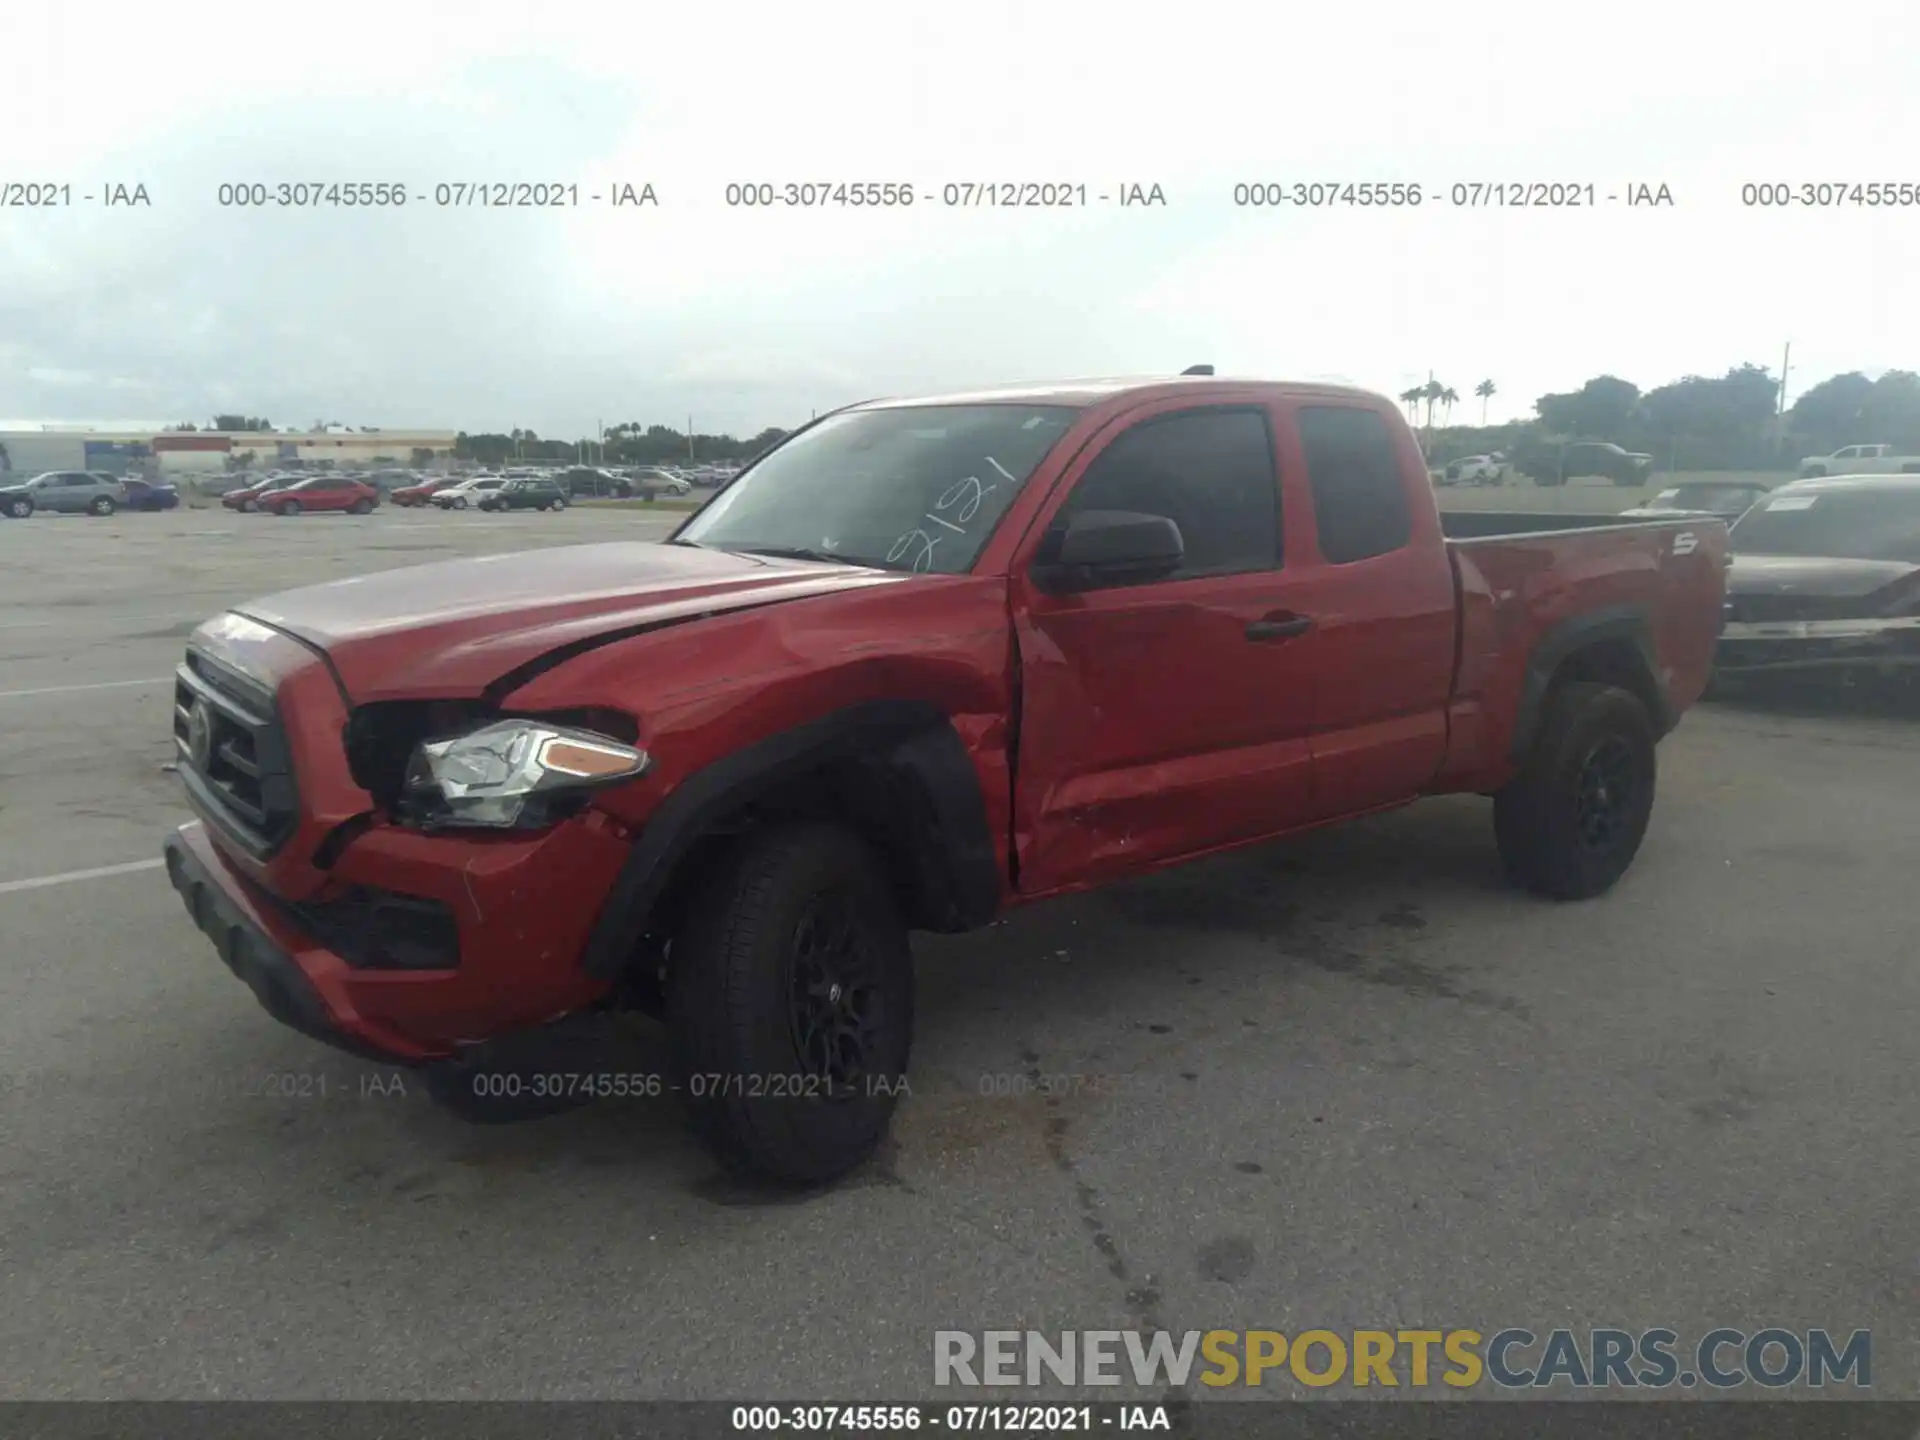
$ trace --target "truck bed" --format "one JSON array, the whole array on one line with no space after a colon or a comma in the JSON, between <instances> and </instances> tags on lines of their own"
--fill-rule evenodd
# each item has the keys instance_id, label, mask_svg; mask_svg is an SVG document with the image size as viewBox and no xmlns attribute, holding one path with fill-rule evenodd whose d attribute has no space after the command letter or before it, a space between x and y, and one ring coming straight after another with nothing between
<instances>
[{"instance_id":1,"label":"truck bed","mask_svg":"<svg viewBox=\"0 0 1920 1440\"><path fill-rule=\"evenodd\" d=\"M1639 651L1645 666L1619 665L1652 676L1654 691L1644 696L1662 731L1698 699L1708 677L1719 625L1727 542L1727 523L1713 516L1631 519L1602 515L1457 512L1440 516L1455 576L1458 643L1447 782L1488 789L1503 780L1552 671L1564 655L1595 646L1625 657L1619 646Z\"/></svg>"},{"instance_id":2,"label":"truck bed","mask_svg":"<svg viewBox=\"0 0 1920 1440\"><path fill-rule=\"evenodd\" d=\"M1669 523L1663 520L1630 519L1610 514L1566 514L1550 513L1441 510L1442 534L1448 539L1465 541L1510 536L1533 535Z\"/></svg>"}]
</instances>

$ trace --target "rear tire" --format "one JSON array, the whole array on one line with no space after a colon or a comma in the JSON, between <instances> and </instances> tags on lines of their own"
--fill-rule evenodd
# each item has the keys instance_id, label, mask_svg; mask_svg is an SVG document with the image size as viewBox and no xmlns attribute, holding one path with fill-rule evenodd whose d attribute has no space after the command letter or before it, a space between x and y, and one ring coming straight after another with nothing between
<instances>
[{"instance_id":1,"label":"rear tire","mask_svg":"<svg viewBox=\"0 0 1920 1440\"><path fill-rule=\"evenodd\" d=\"M452 503L452 508L463 510L468 508L468 503L465 498L456 498Z\"/></svg>"},{"instance_id":2,"label":"rear tire","mask_svg":"<svg viewBox=\"0 0 1920 1440\"><path fill-rule=\"evenodd\" d=\"M878 860L861 838L838 826L809 823L769 828L746 837L715 875L673 942L668 1004L676 1070L694 1127L735 1175L804 1186L835 1180L868 1158L886 1133L904 1079L911 1041L914 979L908 933Z\"/></svg>"},{"instance_id":3,"label":"rear tire","mask_svg":"<svg viewBox=\"0 0 1920 1440\"><path fill-rule=\"evenodd\" d=\"M109 497L102 496L89 503L88 513L97 517L105 517L113 515L117 508L115 501Z\"/></svg>"},{"instance_id":4,"label":"rear tire","mask_svg":"<svg viewBox=\"0 0 1920 1440\"><path fill-rule=\"evenodd\" d=\"M297 501L288 500L275 509L276 514L283 517L290 516L296 516L302 513L302 505Z\"/></svg>"},{"instance_id":5,"label":"rear tire","mask_svg":"<svg viewBox=\"0 0 1920 1440\"><path fill-rule=\"evenodd\" d=\"M1518 775L1495 796L1494 821L1500 856L1511 879L1532 892L1559 900L1589 899L1610 889L1629 868L1642 842L1651 813L1657 778L1654 725L1643 703L1626 689L1590 682L1568 682L1550 693L1541 730Z\"/></svg>"}]
</instances>

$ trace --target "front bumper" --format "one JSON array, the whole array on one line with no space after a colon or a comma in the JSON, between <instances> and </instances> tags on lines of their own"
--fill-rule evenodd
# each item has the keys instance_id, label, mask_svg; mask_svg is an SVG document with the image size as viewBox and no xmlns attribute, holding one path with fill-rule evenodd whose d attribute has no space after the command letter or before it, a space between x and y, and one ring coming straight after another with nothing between
<instances>
[{"instance_id":1,"label":"front bumper","mask_svg":"<svg viewBox=\"0 0 1920 1440\"><path fill-rule=\"evenodd\" d=\"M345 846L320 891L295 901L250 877L198 821L167 837L164 852L169 875L195 921L227 965L281 1023L344 1050L392 1063L414 1064L459 1054L478 1044L540 1027L603 999L609 984L586 974L581 963L594 922L629 848L622 836L576 820L523 840L469 842L376 828ZM443 968L398 968L369 954L382 948L351 897L371 889L438 903L457 925L457 951Z\"/></svg>"},{"instance_id":2,"label":"front bumper","mask_svg":"<svg viewBox=\"0 0 1920 1440\"><path fill-rule=\"evenodd\" d=\"M429 1057L420 1047L329 1003L309 964L325 975L331 958L289 928L218 855L201 824L193 823L182 827L166 839L163 852L169 878L195 922L230 971L248 985L263 1008L282 1023L314 1039L356 1055L389 1063L413 1064Z\"/></svg>"},{"instance_id":3,"label":"front bumper","mask_svg":"<svg viewBox=\"0 0 1920 1440\"><path fill-rule=\"evenodd\" d=\"M1873 618L1729 623L1723 627L1715 655L1715 669L1724 675L1743 674L1865 670L1897 670L1920 665L1920 617Z\"/></svg>"}]
</instances>

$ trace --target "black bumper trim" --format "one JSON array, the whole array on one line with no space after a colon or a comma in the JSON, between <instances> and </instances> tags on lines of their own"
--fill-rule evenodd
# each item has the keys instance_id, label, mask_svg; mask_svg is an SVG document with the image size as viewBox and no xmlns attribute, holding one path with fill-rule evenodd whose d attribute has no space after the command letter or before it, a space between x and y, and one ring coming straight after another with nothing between
<instances>
[{"instance_id":1,"label":"black bumper trim","mask_svg":"<svg viewBox=\"0 0 1920 1440\"><path fill-rule=\"evenodd\" d=\"M410 1065L416 1062L366 1044L334 1027L319 995L294 959L228 899L220 884L178 835L168 835L162 850L169 878L199 929L205 934L228 969L251 989L259 1003L274 1019L304 1035L355 1056L389 1065Z\"/></svg>"}]
</instances>

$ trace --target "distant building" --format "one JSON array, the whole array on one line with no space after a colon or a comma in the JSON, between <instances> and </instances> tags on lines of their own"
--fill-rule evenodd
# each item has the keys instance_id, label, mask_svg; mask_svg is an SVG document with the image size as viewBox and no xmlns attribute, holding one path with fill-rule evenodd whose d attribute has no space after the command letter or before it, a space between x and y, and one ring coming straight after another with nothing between
<instances>
[{"instance_id":1,"label":"distant building","mask_svg":"<svg viewBox=\"0 0 1920 1440\"><path fill-rule=\"evenodd\" d=\"M102 470L117 473L151 464L167 472L221 471L246 456L257 466L329 464L339 469L412 464L416 451L427 451L437 460L450 456L457 432L445 430L331 428L325 431L220 432L212 431L104 431L49 427L40 429L0 431L0 470L29 474L56 469Z\"/></svg>"}]
</instances>

